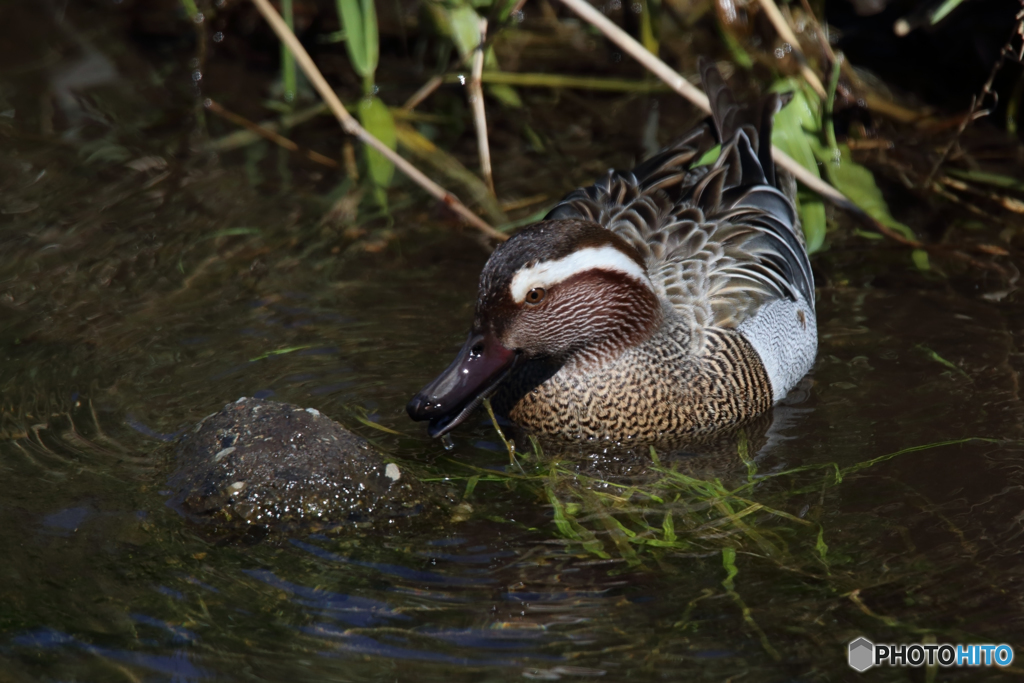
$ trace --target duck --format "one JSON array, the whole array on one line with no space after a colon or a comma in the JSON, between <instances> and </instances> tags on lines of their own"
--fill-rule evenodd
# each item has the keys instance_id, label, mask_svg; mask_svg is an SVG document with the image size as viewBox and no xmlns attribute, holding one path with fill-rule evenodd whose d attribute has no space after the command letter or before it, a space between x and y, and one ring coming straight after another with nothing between
<instances>
[{"instance_id":1,"label":"duck","mask_svg":"<svg viewBox=\"0 0 1024 683\"><path fill-rule=\"evenodd\" d=\"M773 118L789 97L772 92L753 103L739 103L714 63L701 61L701 79L713 109L710 118L628 173L611 170L593 185L572 191L539 222L523 229L493 250L481 273L475 310L468 337L452 363L409 402L407 412L414 421L427 421L430 436L445 436L465 420L488 397L497 412L531 433L556 439L645 443L706 436L768 412L810 371L816 357L817 341L813 274L793 197L793 179L776 172L771 143Z\"/></svg>"}]
</instances>

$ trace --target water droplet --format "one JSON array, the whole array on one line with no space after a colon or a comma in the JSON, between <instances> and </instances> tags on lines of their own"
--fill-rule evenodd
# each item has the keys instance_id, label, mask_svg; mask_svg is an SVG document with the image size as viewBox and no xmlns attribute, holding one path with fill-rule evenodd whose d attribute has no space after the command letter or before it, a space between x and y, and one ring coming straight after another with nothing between
<instances>
[{"instance_id":1,"label":"water droplet","mask_svg":"<svg viewBox=\"0 0 1024 683\"><path fill-rule=\"evenodd\" d=\"M215 43L219 43L223 41L224 37L224 35L222 32L218 31L213 34L212 38Z\"/></svg>"},{"instance_id":2,"label":"water droplet","mask_svg":"<svg viewBox=\"0 0 1024 683\"><path fill-rule=\"evenodd\" d=\"M198 24L202 24L205 18L202 12L197 12L194 16L193 18L195 23Z\"/></svg>"},{"instance_id":3,"label":"water droplet","mask_svg":"<svg viewBox=\"0 0 1024 683\"><path fill-rule=\"evenodd\" d=\"M446 451L451 451L455 446L454 441L450 433L447 433L442 436L441 442L443 446Z\"/></svg>"}]
</instances>

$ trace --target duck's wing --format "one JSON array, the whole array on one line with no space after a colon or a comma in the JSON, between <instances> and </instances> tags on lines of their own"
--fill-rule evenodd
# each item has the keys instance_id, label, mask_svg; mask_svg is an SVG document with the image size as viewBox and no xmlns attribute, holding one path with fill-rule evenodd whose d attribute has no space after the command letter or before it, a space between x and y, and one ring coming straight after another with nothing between
<instances>
[{"instance_id":1,"label":"duck's wing","mask_svg":"<svg viewBox=\"0 0 1024 683\"><path fill-rule=\"evenodd\" d=\"M781 298L801 300L813 308L813 279L796 211L790 199L778 189L770 146L772 117L783 104L778 94L766 96L755 116L738 104L715 67L702 64L703 82L712 104L714 127L704 124L673 145L626 174L613 171L595 185L574 191L548 214L548 218L581 218L596 222L628 240L646 260L649 276L658 291L697 326L735 327L756 313L765 302ZM718 159L710 167L694 165L717 141L724 141Z\"/></svg>"}]
</instances>

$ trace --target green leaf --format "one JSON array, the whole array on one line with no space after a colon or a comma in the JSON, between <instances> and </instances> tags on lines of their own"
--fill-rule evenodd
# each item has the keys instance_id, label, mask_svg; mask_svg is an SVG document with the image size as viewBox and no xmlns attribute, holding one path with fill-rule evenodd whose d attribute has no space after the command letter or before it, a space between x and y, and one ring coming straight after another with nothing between
<instances>
[{"instance_id":1,"label":"green leaf","mask_svg":"<svg viewBox=\"0 0 1024 683\"><path fill-rule=\"evenodd\" d=\"M820 250L824 242L826 231L826 214L824 202L817 194L801 187L797 194L797 206L806 243L808 253L813 254Z\"/></svg>"},{"instance_id":2,"label":"green leaf","mask_svg":"<svg viewBox=\"0 0 1024 683\"><path fill-rule=\"evenodd\" d=\"M913 262L918 269L922 271L930 271L930 265L928 252L922 249L914 249L911 254Z\"/></svg>"},{"instance_id":3,"label":"green leaf","mask_svg":"<svg viewBox=\"0 0 1024 683\"><path fill-rule=\"evenodd\" d=\"M181 3L188 17L194 21L196 16L199 12L198 8L194 0L181 0Z\"/></svg>"},{"instance_id":4,"label":"green leaf","mask_svg":"<svg viewBox=\"0 0 1024 683\"><path fill-rule=\"evenodd\" d=\"M810 172L820 177L820 172L815 154L815 146L820 146L820 103L816 95L792 79L775 84L774 91L792 91L793 100L775 116L772 137L772 142ZM824 241L826 226L824 202L816 195L808 192L799 192L797 202L808 253L814 253L820 249Z\"/></svg>"},{"instance_id":5,"label":"green leaf","mask_svg":"<svg viewBox=\"0 0 1024 683\"><path fill-rule=\"evenodd\" d=\"M493 97L505 105L512 108L520 108L524 105L518 93L511 85L496 83L492 83L485 86L486 93ZM500 71L500 69L493 46L486 49L484 61L484 71Z\"/></svg>"},{"instance_id":6,"label":"green leaf","mask_svg":"<svg viewBox=\"0 0 1024 683\"><path fill-rule=\"evenodd\" d=\"M464 59L481 45L480 16L469 4L463 4L450 8L440 8L433 3L428 3L427 7L440 32L453 41L461 58ZM517 92L508 84L488 84L487 93L507 106L515 108L522 108L522 102ZM484 54L484 71L496 71L500 69L493 47L488 47Z\"/></svg>"},{"instance_id":7,"label":"green leaf","mask_svg":"<svg viewBox=\"0 0 1024 683\"><path fill-rule=\"evenodd\" d=\"M470 5L461 5L446 11L448 26L444 27L454 43L460 55L463 59L480 45L480 19L476 11Z\"/></svg>"},{"instance_id":8,"label":"green leaf","mask_svg":"<svg viewBox=\"0 0 1024 683\"><path fill-rule=\"evenodd\" d=\"M733 61L739 66L744 69L749 70L753 68L754 63L753 59L740 42L728 29L724 28L720 22L716 22L719 34L729 51Z\"/></svg>"},{"instance_id":9,"label":"green leaf","mask_svg":"<svg viewBox=\"0 0 1024 683\"><path fill-rule=\"evenodd\" d=\"M508 106L512 108L521 108L523 105L522 101L516 90L510 86L502 84L490 84L485 87L487 94Z\"/></svg>"},{"instance_id":10,"label":"green leaf","mask_svg":"<svg viewBox=\"0 0 1024 683\"><path fill-rule=\"evenodd\" d=\"M512 11L518 3L517 0L501 0L497 14L497 18L499 22L505 22L511 15Z\"/></svg>"},{"instance_id":11,"label":"green leaf","mask_svg":"<svg viewBox=\"0 0 1024 683\"><path fill-rule=\"evenodd\" d=\"M772 89L778 92L789 90L793 92L793 100L775 116L773 143L792 157L806 169L826 177L832 185L876 220L911 240L918 239L909 227L893 218L870 170L854 161L848 146L844 144L831 148L822 142L821 102L815 93L798 81L789 79L777 82ZM819 248L824 237L822 209L813 208L814 213L802 210L801 214L809 252Z\"/></svg>"},{"instance_id":12,"label":"green leaf","mask_svg":"<svg viewBox=\"0 0 1024 683\"><path fill-rule=\"evenodd\" d=\"M393 116L385 104L378 97L365 97L357 104L357 114L361 123L366 130L393 150L397 148L397 134ZM372 181L379 187L388 187L394 175L394 164L375 149L368 146L364 146L368 170Z\"/></svg>"},{"instance_id":13,"label":"green leaf","mask_svg":"<svg viewBox=\"0 0 1024 683\"><path fill-rule=\"evenodd\" d=\"M832 185L873 218L908 239L917 241L917 236L910 227L898 221L890 214L888 206L870 170L853 160L849 147L844 143L838 146L839 159L830 158L830 151L822 145L816 152L823 163L823 167Z\"/></svg>"},{"instance_id":14,"label":"green leaf","mask_svg":"<svg viewBox=\"0 0 1024 683\"><path fill-rule=\"evenodd\" d=\"M710 149L695 162L693 166L711 165L717 160L721 152L721 145L719 144Z\"/></svg>"},{"instance_id":15,"label":"green leaf","mask_svg":"<svg viewBox=\"0 0 1024 683\"><path fill-rule=\"evenodd\" d=\"M373 0L337 0L337 7L342 27L345 32L347 51L354 70L364 78L371 76L377 67L379 53L377 20Z\"/></svg>"},{"instance_id":16,"label":"green leaf","mask_svg":"<svg viewBox=\"0 0 1024 683\"><path fill-rule=\"evenodd\" d=\"M463 500L467 500L472 494L476 486L480 479L480 475L474 475L469 478L467 482L465 490L463 496Z\"/></svg>"}]
</instances>

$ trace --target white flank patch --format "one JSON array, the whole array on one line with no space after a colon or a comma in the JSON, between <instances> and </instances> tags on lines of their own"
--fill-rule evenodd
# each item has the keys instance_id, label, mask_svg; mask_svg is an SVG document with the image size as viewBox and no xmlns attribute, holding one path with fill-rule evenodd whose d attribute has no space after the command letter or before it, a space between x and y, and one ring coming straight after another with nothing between
<instances>
[{"instance_id":1,"label":"white flank patch","mask_svg":"<svg viewBox=\"0 0 1024 683\"><path fill-rule=\"evenodd\" d=\"M566 280L579 273L594 269L618 272L639 280L651 287L645 271L631 258L612 246L582 249L560 259L543 262L528 268L521 269L513 278L510 289L513 300L517 303L523 303L529 291L535 288L547 288Z\"/></svg>"},{"instance_id":2,"label":"white flank patch","mask_svg":"<svg viewBox=\"0 0 1024 683\"><path fill-rule=\"evenodd\" d=\"M773 403L781 400L812 367L816 356L817 344L816 318L812 308L805 303L801 297L797 302L781 299L768 302L752 317L740 324L737 329L753 346L764 364L773 392Z\"/></svg>"}]
</instances>

